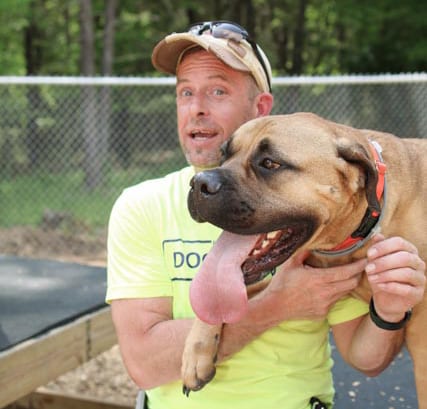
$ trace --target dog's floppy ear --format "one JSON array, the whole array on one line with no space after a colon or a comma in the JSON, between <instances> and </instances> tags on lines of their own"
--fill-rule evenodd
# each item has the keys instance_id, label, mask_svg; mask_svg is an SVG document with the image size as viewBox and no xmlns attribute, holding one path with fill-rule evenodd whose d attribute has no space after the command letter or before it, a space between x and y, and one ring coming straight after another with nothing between
<instances>
[{"instance_id":1,"label":"dog's floppy ear","mask_svg":"<svg viewBox=\"0 0 427 409\"><path fill-rule=\"evenodd\" d=\"M360 166L364 172L365 176L366 196L369 209L374 212L380 212L381 210L380 204L376 193L376 189L378 178L378 176L374 161L369 155L365 147L361 143L350 141L347 139L340 139L337 144L337 149L338 155L348 162Z\"/></svg>"}]
</instances>

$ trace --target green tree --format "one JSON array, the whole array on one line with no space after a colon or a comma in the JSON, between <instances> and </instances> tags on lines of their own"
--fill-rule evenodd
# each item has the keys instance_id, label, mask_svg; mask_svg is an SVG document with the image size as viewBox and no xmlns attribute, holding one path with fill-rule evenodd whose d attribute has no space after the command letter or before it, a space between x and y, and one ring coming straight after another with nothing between
<instances>
[{"instance_id":1,"label":"green tree","mask_svg":"<svg viewBox=\"0 0 427 409\"><path fill-rule=\"evenodd\" d=\"M161 0L159 5L159 0L119 0L116 5L115 33L114 41L108 50L114 50L110 63L111 75L157 75L151 64L151 51L158 39L171 32L183 30L191 23L202 20L223 19L233 20L245 26L270 57L276 75L398 72L423 71L427 70L427 8L418 0L399 2L392 0L378 0L374 2L365 0L209 0L202 2L195 0ZM1 0L0 7L0 74L77 75L81 73L80 66L81 44L79 34L79 0ZM94 38L94 75L105 74L105 29L108 25L105 0L92 0L92 19Z\"/></svg>"},{"instance_id":2,"label":"green tree","mask_svg":"<svg viewBox=\"0 0 427 409\"><path fill-rule=\"evenodd\" d=\"M340 40L338 45L340 54L339 67L343 72L382 73L387 72L394 73L427 71L427 9L423 3L416 0L408 0L404 2L397 2L393 0L378 0L374 2L351 0L341 0L337 5L337 28L340 33Z\"/></svg>"},{"instance_id":3,"label":"green tree","mask_svg":"<svg viewBox=\"0 0 427 409\"><path fill-rule=\"evenodd\" d=\"M27 18L28 0L23 0L19 2L12 0L0 1L0 75L25 75L25 57L23 45L23 39L22 34L27 24Z\"/></svg>"}]
</instances>

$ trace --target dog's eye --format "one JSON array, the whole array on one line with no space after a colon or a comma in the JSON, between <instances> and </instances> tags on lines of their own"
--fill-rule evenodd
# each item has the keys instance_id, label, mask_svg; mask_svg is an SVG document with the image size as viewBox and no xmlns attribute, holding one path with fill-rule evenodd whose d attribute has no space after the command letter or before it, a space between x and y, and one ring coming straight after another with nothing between
<instances>
[{"instance_id":1,"label":"dog's eye","mask_svg":"<svg viewBox=\"0 0 427 409\"><path fill-rule=\"evenodd\" d=\"M269 158L264 158L261 162L261 166L266 169L271 170L279 169L281 165L278 163Z\"/></svg>"}]
</instances>

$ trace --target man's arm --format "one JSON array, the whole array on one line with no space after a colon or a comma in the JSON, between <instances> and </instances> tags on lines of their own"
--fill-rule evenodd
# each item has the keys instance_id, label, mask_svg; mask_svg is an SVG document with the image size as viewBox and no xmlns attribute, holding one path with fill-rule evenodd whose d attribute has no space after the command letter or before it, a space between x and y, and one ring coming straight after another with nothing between
<instances>
[{"instance_id":1,"label":"man's arm","mask_svg":"<svg viewBox=\"0 0 427 409\"><path fill-rule=\"evenodd\" d=\"M180 378L181 359L184 343L192 324L193 319L172 319L172 299L168 297L158 297L156 298L113 300L111 306L113 319L123 360L129 374L134 381L140 388L149 389Z\"/></svg>"},{"instance_id":2,"label":"man's arm","mask_svg":"<svg viewBox=\"0 0 427 409\"><path fill-rule=\"evenodd\" d=\"M379 235L376 240L382 240L374 244L368 251L368 263L366 269L373 294L373 298L376 312L382 320L392 323L397 323L404 319L406 312L422 300L426 283L425 272L425 264L418 256L417 249L410 243L398 237L385 240ZM370 376L376 376L388 366L402 346L404 338L404 328L392 331L379 328L372 320L369 314L359 318L333 327L333 332L337 347L346 362Z\"/></svg>"},{"instance_id":3,"label":"man's arm","mask_svg":"<svg viewBox=\"0 0 427 409\"><path fill-rule=\"evenodd\" d=\"M378 328L370 319L369 314L341 324L333 325L332 329L336 345L341 355L346 362L356 369L368 376L375 376L382 372L389 365L401 348L403 344L404 334L404 329L396 331L388 331Z\"/></svg>"},{"instance_id":4,"label":"man's arm","mask_svg":"<svg viewBox=\"0 0 427 409\"><path fill-rule=\"evenodd\" d=\"M284 320L304 318L313 319L324 317L332 304L357 285L359 276L365 265L364 261L354 263L343 268L313 269L303 265L301 260L296 259L285 264L282 268L286 270L285 281L273 279L268 288L250 300L247 315L238 323L224 325L218 356L219 362L231 356L240 350L247 344L268 329L277 325ZM172 299L168 297L119 300L112 301L112 313L122 355L129 374L138 386L144 389L148 389L180 379L181 361L185 340L192 325L193 319L172 319ZM273 283L280 281L280 286Z\"/></svg>"}]
</instances>

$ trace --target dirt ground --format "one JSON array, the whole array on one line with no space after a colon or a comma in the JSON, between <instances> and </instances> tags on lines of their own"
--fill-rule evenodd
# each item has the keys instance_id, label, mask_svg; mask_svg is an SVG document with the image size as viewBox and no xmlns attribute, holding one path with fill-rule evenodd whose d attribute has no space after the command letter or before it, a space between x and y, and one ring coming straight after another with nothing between
<instances>
[{"instance_id":1,"label":"dirt ground","mask_svg":"<svg viewBox=\"0 0 427 409\"><path fill-rule=\"evenodd\" d=\"M55 228L45 226L40 228L28 227L16 227L8 229L0 230L0 254L8 254L38 258L46 258L101 266L106 264L106 231L91 232L83 226L62 226ZM76 394L123 404L134 405L137 389L127 374L122 363L118 347L114 346L113 348L78 368L60 377L46 386L49 390L71 394Z\"/></svg>"}]
</instances>

